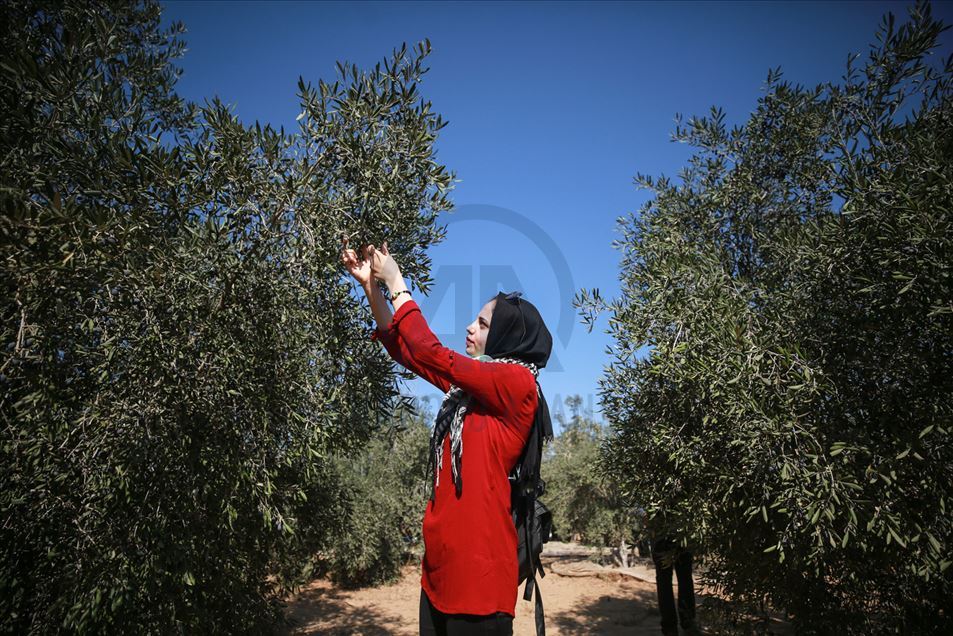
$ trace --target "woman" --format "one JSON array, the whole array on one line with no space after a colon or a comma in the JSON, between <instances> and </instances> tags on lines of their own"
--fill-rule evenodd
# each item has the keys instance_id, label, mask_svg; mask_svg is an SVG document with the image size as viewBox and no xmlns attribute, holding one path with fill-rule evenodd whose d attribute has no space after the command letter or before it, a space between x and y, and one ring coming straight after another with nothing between
<instances>
[{"instance_id":1,"label":"woman","mask_svg":"<svg viewBox=\"0 0 953 636\"><path fill-rule=\"evenodd\" d=\"M377 326L370 337L381 342L395 360L446 393L435 422L431 443L432 492L423 521L424 554L422 568L420 607L420 631L421 635L511 634L519 582L516 532L512 517L509 477L522 452L534 423L549 437L552 433L548 409L537 382L538 372L548 362L553 340L535 307L515 294L499 294L484 305L467 330L466 357L441 345L429 327L407 288L397 265L384 242L381 251L367 245L361 259L345 242L341 260L366 292ZM386 283L394 309L392 313L374 277Z\"/></svg>"}]
</instances>

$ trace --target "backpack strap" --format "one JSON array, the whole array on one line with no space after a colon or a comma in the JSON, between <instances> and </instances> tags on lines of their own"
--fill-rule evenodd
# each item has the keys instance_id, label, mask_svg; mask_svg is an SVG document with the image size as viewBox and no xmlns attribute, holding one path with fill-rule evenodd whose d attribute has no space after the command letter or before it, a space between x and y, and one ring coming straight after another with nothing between
<instances>
[{"instance_id":1,"label":"backpack strap","mask_svg":"<svg viewBox=\"0 0 953 636\"><path fill-rule=\"evenodd\" d=\"M520 469L515 483L519 506L525 506L526 523L524 524L525 544L530 566L530 573L526 580L523 599L529 602L535 590L535 601L534 616L537 636L545 636L545 623L544 610L539 588L536 581L536 574L545 575L541 562L537 559L532 549L533 544L532 540L536 524L536 499L540 485L543 439L543 434L534 422L526 445L517 463L521 469L529 459L533 464L532 475L527 475Z\"/></svg>"},{"instance_id":2,"label":"backpack strap","mask_svg":"<svg viewBox=\"0 0 953 636\"><path fill-rule=\"evenodd\" d=\"M531 493L522 500L527 509L527 519L524 525L525 541L530 567L530 574L527 578L524 590L523 599L529 601L535 591L535 601L534 616L537 636L545 636L545 623L544 610L539 587L536 581L536 574L540 573L541 578L545 576L541 561L537 560L532 547L532 538L535 532L536 520L536 500L540 479L540 461L538 461L535 468ZM538 435L538 459L541 460L542 437Z\"/></svg>"},{"instance_id":3,"label":"backpack strap","mask_svg":"<svg viewBox=\"0 0 953 636\"><path fill-rule=\"evenodd\" d=\"M530 576L528 576L524 590L523 600L529 601L532 597L533 591L536 586L535 576L537 568L540 565L535 561L532 546L533 529L535 518L535 505L530 505L531 512L527 513L527 521L524 525L525 540L530 566Z\"/></svg>"},{"instance_id":4,"label":"backpack strap","mask_svg":"<svg viewBox=\"0 0 953 636\"><path fill-rule=\"evenodd\" d=\"M537 636L545 636L545 629L544 610L539 589L537 586L536 591L535 618L536 632Z\"/></svg>"},{"instance_id":5,"label":"backpack strap","mask_svg":"<svg viewBox=\"0 0 953 636\"><path fill-rule=\"evenodd\" d=\"M529 557L531 575L527 577L526 583L524 589L523 599L527 601L531 599L535 590L535 600L534 617L537 636L545 636L545 627L544 608L539 587L536 583L536 575L538 571L542 577L546 575L540 562L535 560L531 546L532 528L535 521L535 505L533 505L528 521L524 526L526 537L527 550Z\"/></svg>"}]
</instances>

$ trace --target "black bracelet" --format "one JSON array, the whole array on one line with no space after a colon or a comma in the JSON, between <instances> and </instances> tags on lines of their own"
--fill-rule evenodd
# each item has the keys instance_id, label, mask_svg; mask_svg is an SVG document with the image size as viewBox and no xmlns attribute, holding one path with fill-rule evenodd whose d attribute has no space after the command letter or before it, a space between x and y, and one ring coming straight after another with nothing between
<instances>
[{"instance_id":1,"label":"black bracelet","mask_svg":"<svg viewBox=\"0 0 953 636\"><path fill-rule=\"evenodd\" d=\"M409 295L410 291L406 289L396 293L389 297L392 303L396 297L400 295L405 293Z\"/></svg>"}]
</instances>

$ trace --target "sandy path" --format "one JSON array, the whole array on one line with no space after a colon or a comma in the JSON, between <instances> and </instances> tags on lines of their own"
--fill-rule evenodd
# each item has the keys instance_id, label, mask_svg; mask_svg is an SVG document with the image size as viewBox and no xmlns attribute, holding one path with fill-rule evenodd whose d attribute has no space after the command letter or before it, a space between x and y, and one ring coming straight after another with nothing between
<instances>
[{"instance_id":1,"label":"sandy path","mask_svg":"<svg viewBox=\"0 0 953 636\"><path fill-rule=\"evenodd\" d=\"M637 558L625 576L617 571L600 572L590 576L562 576L553 567L567 573L597 566L583 559L588 549L572 544L555 544L551 542L546 548L580 553L543 559L547 577L538 579L545 607L547 636L563 636L587 634L641 636L661 634L651 559ZM404 568L401 578L392 585L346 591L323 579L313 581L288 601L286 615L295 626L287 633L297 635L362 636L417 636L420 587L420 564ZM523 601L521 585L514 626L514 636L535 636L534 605L532 601ZM707 623L706 596L696 577L698 612L702 625L709 625L708 634L752 633L753 621L747 625L736 624L731 628L718 629ZM764 627L767 634L791 634L790 625L775 617Z\"/></svg>"},{"instance_id":2,"label":"sandy path","mask_svg":"<svg viewBox=\"0 0 953 636\"><path fill-rule=\"evenodd\" d=\"M356 590L342 590L325 580L314 580L289 602L287 616L298 625L290 634L363 635L384 635L417 636L417 628L420 587L420 567L408 566L399 581L392 585ZM597 577L562 577L547 569L548 575L539 582L546 611L547 635L556 636L574 634L639 635L660 634L654 584L628 577L609 580ZM514 625L514 636L535 636L533 602L523 601L521 587Z\"/></svg>"}]
</instances>

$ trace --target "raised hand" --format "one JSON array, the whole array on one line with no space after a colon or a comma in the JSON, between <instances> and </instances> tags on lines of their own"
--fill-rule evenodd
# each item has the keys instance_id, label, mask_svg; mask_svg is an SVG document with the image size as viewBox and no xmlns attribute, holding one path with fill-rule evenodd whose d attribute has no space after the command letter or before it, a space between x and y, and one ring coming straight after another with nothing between
<instances>
[{"instance_id":1,"label":"raised hand","mask_svg":"<svg viewBox=\"0 0 953 636\"><path fill-rule=\"evenodd\" d=\"M349 249L347 236L342 238L342 246L341 257L343 263L349 272L361 286L366 286L371 281L372 271L369 246L365 246L361 258L353 249Z\"/></svg>"},{"instance_id":2,"label":"raised hand","mask_svg":"<svg viewBox=\"0 0 953 636\"><path fill-rule=\"evenodd\" d=\"M377 250L374 245L368 246L368 252L370 256L372 275L379 280L383 281L389 285L398 280L402 279L402 275L396 262L390 254L388 248L387 243L385 240L380 250Z\"/></svg>"}]
</instances>

